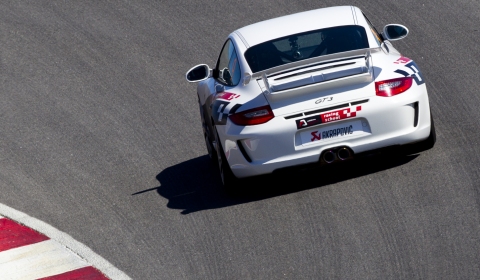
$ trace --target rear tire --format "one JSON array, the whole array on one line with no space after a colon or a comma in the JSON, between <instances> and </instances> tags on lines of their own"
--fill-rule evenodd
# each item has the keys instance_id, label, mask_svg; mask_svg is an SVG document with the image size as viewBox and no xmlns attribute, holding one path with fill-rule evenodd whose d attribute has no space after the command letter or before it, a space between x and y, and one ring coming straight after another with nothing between
<instances>
[{"instance_id":1,"label":"rear tire","mask_svg":"<svg viewBox=\"0 0 480 280\"><path fill-rule=\"evenodd\" d=\"M216 159L215 150L206 133L204 136L204 137L207 150L209 158L213 163Z\"/></svg>"},{"instance_id":2,"label":"rear tire","mask_svg":"<svg viewBox=\"0 0 480 280\"><path fill-rule=\"evenodd\" d=\"M216 127L214 128L215 138L215 148L217 159L218 166L222 183L224 187L227 191L231 191L235 189L238 185L238 178L235 177L229 166L221 145Z\"/></svg>"}]
</instances>

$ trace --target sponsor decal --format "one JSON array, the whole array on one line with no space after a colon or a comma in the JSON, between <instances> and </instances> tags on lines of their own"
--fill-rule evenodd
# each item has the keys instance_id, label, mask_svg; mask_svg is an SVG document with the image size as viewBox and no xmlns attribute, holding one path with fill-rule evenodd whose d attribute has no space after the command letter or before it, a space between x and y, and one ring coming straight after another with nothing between
<instances>
[{"instance_id":1,"label":"sponsor decal","mask_svg":"<svg viewBox=\"0 0 480 280\"><path fill-rule=\"evenodd\" d=\"M319 140L332 138L350 135L351 134L353 134L354 130L352 125L348 125L350 126L341 127L336 129L327 130L323 131L315 131L311 132L312 138L311 137L311 142L317 141Z\"/></svg>"},{"instance_id":2,"label":"sponsor decal","mask_svg":"<svg viewBox=\"0 0 480 280\"><path fill-rule=\"evenodd\" d=\"M322 123L320 116L316 115L318 116L314 116L298 120L296 120L297 128L298 129L299 129L311 126Z\"/></svg>"},{"instance_id":3,"label":"sponsor decal","mask_svg":"<svg viewBox=\"0 0 480 280\"><path fill-rule=\"evenodd\" d=\"M356 112L361 111L361 106L355 106L357 107L352 107L350 108L333 111L328 113L320 114L320 117L322 121L322 123L326 123L334 121L356 117Z\"/></svg>"},{"instance_id":4,"label":"sponsor decal","mask_svg":"<svg viewBox=\"0 0 480 280\"><path fill-rule=\"evenodd\" d=\"M406 77L411 77L413 78L417 85L421 85L425 83L424 78L418 67L414 61L410 61L409 63L405 65L406 69L407 67L409 71L404 71L406 70L399 69L395 71L394 72L402 75ZM408 72L412 72L411 74Z\"/></svg>"},{"instance_id":5,"label":"sponsor decal","mask_svg":"<svg viewBox=\"0 0 480 280\"><path fill-rule=\"evenodd\" d=\"M313 137L311 138L311 142L318 140L321 140L321 134L318 134L318 131L313 131L315 132L311 132L311 134Z\"/></svg>"},{"instance_id":6,"label":"sponsor decal","mask_svg":"<svg viewBox=\"0 0 480 280\"><path fill-rule=\"evenodd\" d=\"M297 129L300 129L308 127L319 124L332 122L345 119L356 117L356 113L362 109L362 106L357 106L355 107L347 108L329 112L318 115L313 116L302 119L296 120Z\"/></svg>"},{"instance_id":7,"label":"sponsor decal","mask_svg":"<svg viewBox=\"0 0 480 280\"><path fill-rule=\"evenodd\" d=\"M412 60L406 57L402 56L393 63L395 64L405 64L411 61Z\"/></svg>"},{"instance_id":8,"label":"sponsor decal","mask_svg":"<svg viewBox=\"0 0 480 280\"><path fill-rule=\"evenodd\" d=\"M216 99L231 100L241 97L239 96L241 95L232 93L227 92L223 92L218 94L215 96Z\"/></svg>"}]
</instances>

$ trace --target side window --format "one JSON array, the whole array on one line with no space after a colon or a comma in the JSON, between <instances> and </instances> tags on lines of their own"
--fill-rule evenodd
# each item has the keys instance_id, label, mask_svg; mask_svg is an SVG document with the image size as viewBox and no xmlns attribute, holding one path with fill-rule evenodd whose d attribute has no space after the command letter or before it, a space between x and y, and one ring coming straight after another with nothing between
<instances>
[{"instance_id":1,"label":"side window","mask_svg":"<svg viewBox=\"0 0 480 280\"><path fill-rule=\"evenodd\" d=\"M237 55L233 44L229 38L225 44L222 50L217 63L216 71L218 75L217 77L218 81L228 86L234 86L238 84L240 80L240 73L241 73Z\"/></svg>"},{"instance_id":2,"label":"side window","mask_svg":"<svg viewBox=\"0 0 480 280\"><path fill-rule=\"evenodd\" d=\"M370 28L370 29L374 36L376 41L377 41L378 45L380 46L383 41L383 37L380 34L365 15L366 14L363 14Z\"/></svg>"}]
</instances>

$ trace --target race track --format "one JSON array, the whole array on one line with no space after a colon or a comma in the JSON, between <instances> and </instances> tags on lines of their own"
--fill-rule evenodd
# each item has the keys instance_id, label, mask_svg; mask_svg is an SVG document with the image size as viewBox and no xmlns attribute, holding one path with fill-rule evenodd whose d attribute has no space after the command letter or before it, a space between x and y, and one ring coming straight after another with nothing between
<instances>
[{"instance_id":1,"label":"race track","mask_svg":"<svg viewBox=\"0 0 480 280\"><path fill-rule=\"evenodd\" d=\"M83 243L134 279L480 279L480 98L478 83L480 75L480 2L476 0L438 1L351 0L247 1L23 1L0 1L0 202L48 223ZM222 190L216 169L209 162L203 140L194 84L186 83L184 76L188 68L201 63L214 64L223 42L230 32L245 25L277 16L317 8L342 4L359 6L379 30L387 23L402 23L411 30L408 38L393 43L403 54L415 60L425 76L437 133L437 144L433 149L419 155L397 158L375 158L352 164L347 168L310 172L276 178L269 176L260 179L259 184L239 196L229 196Z\"/></svg>"}]
</instances>

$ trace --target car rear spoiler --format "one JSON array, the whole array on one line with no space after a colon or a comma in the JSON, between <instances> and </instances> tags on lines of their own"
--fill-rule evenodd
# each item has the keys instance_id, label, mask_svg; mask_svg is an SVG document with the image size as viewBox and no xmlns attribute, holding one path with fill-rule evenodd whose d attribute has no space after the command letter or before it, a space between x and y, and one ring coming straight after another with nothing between
<instances>
[{"instance_id":1,"label":"car rear spoiler","mask_svg":"<svg viewBox=\"0 0 480 280\"><path fill-rule=\"evenodd\" d=\"M321 91L341 86L346 86L361 83L367 83L373 81L373 66L371 56L371 51L378 51L375 49L365 49L324 56L320 59L316 58L315 61L309 60L300 65L284 65L277 67L255 74L257 82L260 87L269 100L274 100L281 99L295 95Z\"/></svg>"}]
</instances>

